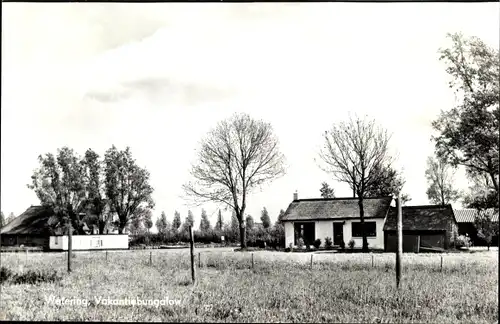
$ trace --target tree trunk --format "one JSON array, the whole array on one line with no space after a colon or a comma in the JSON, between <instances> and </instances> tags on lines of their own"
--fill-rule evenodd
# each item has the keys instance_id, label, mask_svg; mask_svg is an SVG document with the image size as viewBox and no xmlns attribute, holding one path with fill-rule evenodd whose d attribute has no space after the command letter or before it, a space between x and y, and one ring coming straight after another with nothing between
<instances>
[{"instance_id":1,"label":"tree trunk","mask_svg":"<svg viewBox=\"0 0 500 324\"><path fill-rule=\"evenodd\" d=\"M240 244L242 249L246 249L247 248L246 235L246 229L244 224L241 220L240 223Z\"/></svg>"},{"instance_id":2,"label":"tree trunk","mask_svg":"<svg viewBox=\"0 0 500 324\"><path fill-rule=\"evenodd\" d=\"M498 182L497 182L495 177L495 173L490 172L489 174L492 180L495 190L498 196L499 190Z\"/></svg>"},{"instance_id":3,"label":"tree trunk","mask_svg":"<svg viewBox=\"0 0 500 324\"><path fill-rule=\"evenodd\" d=\"M364 252L368 252L368 244L365 229L364 214L363 199L363 195L359 195L358 204L360 211L360 217L362 236L362 251Z\"/></svg>"},{"instance_id":4,"label":"tree trunk","mask_svg":"<svg viewBox=\"0 0 500 324\"><path fill-rule=\"evenodd\" d=\"M105 227L105 223L101 221L99 221L98 226L99 226L98 231L99 229L99 233L100 235L104 234Z\"/></svg>"},{"instance_id":5,"label":"tree trunk","mask_svg":"<svg viewBox=\"0 0 500 324\"><path fill-rule=\"evenodd\" d=\"M121 226L119 226L118 231L119 234L123 234L123 227Z\"/></svg>"}]
</instances>

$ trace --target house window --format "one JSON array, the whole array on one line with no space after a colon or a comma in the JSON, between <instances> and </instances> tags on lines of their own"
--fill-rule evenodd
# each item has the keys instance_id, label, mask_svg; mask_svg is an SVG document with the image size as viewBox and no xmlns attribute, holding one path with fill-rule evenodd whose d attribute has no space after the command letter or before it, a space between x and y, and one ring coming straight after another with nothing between
<instances>
[{"instance_id":1,"label":"house window","mask_svg":"<svg viewBox=\"0 0 500 324\"><path fill-rule=\"evenodd\" d=\"M365 228L365 233L367 237L376 237L376 222L364 222ZM352 226L352 237L362 237L362 231L361 222L353 222L351 226Z\"/></svg>"},{"instance_id":2,"label":"house window","mask_svg":"<svg viewBox=\"0 0 500 324\"><path fill-rule=\"evenodd\" d=\"M59 244L58 241L58 236L55 236L55 244L58 245Z\"/></svg>"}]
</instances>

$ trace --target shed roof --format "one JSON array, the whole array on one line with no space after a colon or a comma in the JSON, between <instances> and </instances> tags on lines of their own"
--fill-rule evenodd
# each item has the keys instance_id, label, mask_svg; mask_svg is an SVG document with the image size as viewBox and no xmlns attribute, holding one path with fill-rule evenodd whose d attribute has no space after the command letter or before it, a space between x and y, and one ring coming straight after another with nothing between
<instances>
[{"instance_id":1,"label":"shed roof","mask_svg":"<svg viewBox=\"0 0 500 324\"><path fill-rule=\"evenodd\" d=\"M423 205L419 206L402 206L402 216L403 230L448 230L449 221L456 222L456 220L451 205ZM391 207L388 214L384 227L384 231L397 230L397 210L395 207Z\"/></svg>"},{"instance_id":2,"label":"shed roof","mask_svg":"<svg viewBox=\"0 0 500 324\"><path fill-rule=\"evenodd\" d=\"M292 201L288 207L282 219L284 221L315 220L341 219L350 218L359 218L359 213L358 198L319 198L315 199L301 199ZM363 203L364 211L365 218L385 218L393 198L389 196L387 197L365 198Z\"/></svg>"},{"instance_id":3,"label":"shed roof","mask_svg":"<svg viewBox=\"0 0 500 324\"><path fill-rule=\"evenodd\" d=\"M467 209L455 209L454 212L456 219L458 223L473 223L477 215L477 210L475 209L469 208ZM498 217L499 215L497 210L497 212L492 208L488 208L490 209L482 210L479 215L483 215L485 214L489 215L494 222L498 222Z\"/></svg>"}]
</instances>

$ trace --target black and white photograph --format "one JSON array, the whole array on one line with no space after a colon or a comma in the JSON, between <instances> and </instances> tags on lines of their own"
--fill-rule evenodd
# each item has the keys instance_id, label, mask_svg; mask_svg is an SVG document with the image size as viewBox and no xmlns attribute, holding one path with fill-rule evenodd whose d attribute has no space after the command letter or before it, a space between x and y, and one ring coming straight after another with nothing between
<instances>
[{"instance_id":1,"label":"black and white photograph","mask_svg":"<svg viewBox=\"0 0 500 324\"><path fill-rule=\"evenodd\" d=\"M197 3L169 2L3 2L2 7L0 254L0 321L307 323L498 323L500 87L500 2L222 2Z\"/></svg>"}]
</instances>

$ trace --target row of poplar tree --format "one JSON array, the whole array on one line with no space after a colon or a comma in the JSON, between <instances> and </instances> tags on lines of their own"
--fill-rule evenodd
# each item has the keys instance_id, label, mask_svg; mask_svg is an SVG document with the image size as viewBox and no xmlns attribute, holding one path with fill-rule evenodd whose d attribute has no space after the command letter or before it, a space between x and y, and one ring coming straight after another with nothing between
<instances>
[{"instance_id":1,"label":"row of poplar tree","mask_svg":"<svg viewBox=\"0 0 500 324\"><path fill-rule=\"evenodd\" d=\"M179 212L175 211L172 222L168 221L166 214L162 212L155 222L157 233L151 233L153 222L150 212L143 218L136 218L130 223L129 231L134 237L130 245L145 244L170 244L180 242L186 242L189 238L189 226L194 227L194 218L193 213L189 210L184 222L181 221L181 216ZM240 238L239 223L233 211L230 222L224 222L221 210L218 211L217 221L213 227L211 224L206 211L202 209L198 228L194 230L195 241L206 243L234 243L238 242ZM260 223L256 223L251 215L246 215L246 228L247 238L249 246L263 245L272 246L276 246L284 242L284 229L281 219L285 212L281 210L276 223L272 224L267 210L265 206L261 212Z\"/></svg>"}]
</instances>

